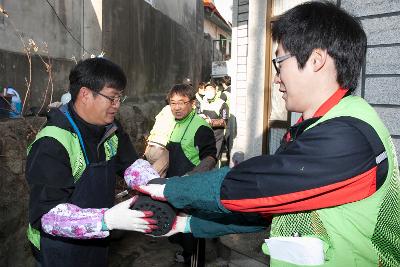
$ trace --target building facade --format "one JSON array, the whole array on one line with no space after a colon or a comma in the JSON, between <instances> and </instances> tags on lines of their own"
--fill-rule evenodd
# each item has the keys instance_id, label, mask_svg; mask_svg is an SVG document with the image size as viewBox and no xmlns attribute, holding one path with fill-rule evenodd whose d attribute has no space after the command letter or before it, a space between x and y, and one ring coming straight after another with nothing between
<instances>
[{"instance_id":1,"label":"building facade","mask_svg":"<svg viewBox=\"0 0 400 267\"><path fill-rule=\"evenodd\" d=\"M271 25L279 14L304 1L300 0L291 1L279 0L233 0L232 57L233 65L231 110L236 119L237 125L236 137L233 147L233 151L244 151L245 159L262 154L270 154L275 151L286 128L296 120L299 114L287 114L277 88L273 83L274 72L271 62L276 46L271 40ZM377 111L390 131L399 155L400 149L400 93L400 64L398 60L400 53L400 1L394 0L385 1L373 0L330 0L360 19L368 38L366 62L362 70L358 87L355 93L368 101Z\"/></svg>"},{"instance_id":2,"label":"building facade","mask_svg":"<svg viewBox=\"0 0 400 267\"><path fill-rule=\"evenodd\" d=\"M17 89L21 96L27 95L27 103L24 111L30 110L28 106L35 107L46 106L51 101L59 100L61 95L68 90L68 75L71 68L81 59L102 54L122 66L128 78L128 84L125 93L129 96L129 100L139 105L148 101L156 100L161 108L164 103L165 94L172 85L188 77L194 81L202 81L202 72L211 72L211 62L202 60L210 57L211 41L204 38L204 9L202 0L173 0L169 1L155 0L128 1L120 0L111 1L95 0L70 1L62 0L28 0L14 1L0 0L0 5L7 14L0 13L0 71L0 87L12 86Z\"/></svg>"},{"instance_id":3,"label":"building facade","mask_svg":"<svg viewBox=\"0 0 400 267\"><path fill-rule=\"evenodd\" d=\"M203 0L204 8L204 33L210 37L212 41L212 61L224 61L230 59L231 47L231 39L232 31L230 23L226 21L217 9L212 0Z\"/></svg>"}]
</instances>

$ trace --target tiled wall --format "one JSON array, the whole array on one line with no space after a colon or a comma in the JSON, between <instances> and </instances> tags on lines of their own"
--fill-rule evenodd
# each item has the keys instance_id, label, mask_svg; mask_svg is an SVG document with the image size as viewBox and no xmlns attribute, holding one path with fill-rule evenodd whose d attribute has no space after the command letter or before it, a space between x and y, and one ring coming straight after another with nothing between
<instances>
[{"instance_id":1,"label":"tiled wall","mask_svg":"<svg viewBox=\"0 0 400 267\"><path fill-rule=\"evenodd\" d=\"M234 106L232 111L235 117L237 125L236 138L234 144L234 150L239 151L244 151L246 143L246 115L246 105L248 92L247 85L247 67L248 45L248 26L249 4L249 0L233 0L233 38L236 37L233 41L236 45L233 46L233 55L236 54L235 70L235 74L232 78L232 86L235 90L232 95L235 99L231 102Z\"/></svg>"},{"instance_id":2,"label":"tiled wall","mask_svg":"<svg viewBox=\"0 0 400 267\"><path fill-rule=\"evenodd\" d=\"M366 61L360 80L361 81L357 92L369 102L377 111L390 131L397 149L397 155L400 156L400 54L400 0L388 0L384 1L376 0L342 0L337 4L360 19L368 38L367 54Z\"/></svg>"}]
</instances>

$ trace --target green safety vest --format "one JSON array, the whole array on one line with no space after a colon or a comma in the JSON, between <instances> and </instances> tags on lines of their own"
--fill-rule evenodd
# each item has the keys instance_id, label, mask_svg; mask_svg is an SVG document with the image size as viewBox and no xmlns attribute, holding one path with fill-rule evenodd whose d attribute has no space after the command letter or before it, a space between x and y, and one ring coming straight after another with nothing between
<instances>
[{"instance_id":1,"label":"green safety vest","mask_svg":"<svg viewBox=\"0 0 400 267\"><path fill-rule=\"evenodd\" d=\"M228 91L223 90L221 91L222 90L217 90L217 95L216 93L217 98L221 98L221 99L222 100L226 103L227 103L227 104L230 109L230 101L231 93ZM222 99L221 97L222 95L223 92L226 95L227 99L226 101Z\"/></svg>"},{"instance_id":2,"label":"green safety vest","mask_svg":"<svg viewBox=\"0 0 400 267\"><path fill-rule=\"evenodd\" d=\"M28 155L34 142L44 137L50 137L56 139L60 143L61 143L66 150L69 156L72 173L74 180L74 184L78 181L86 168L86 164L83 152L81 148L77 134L63 129L56 126L45 126L36 136L35 140L29 145L27 151ZM105 151L106 161L110 160L116 153L118 146L118 137L114 134L104 142L104 147ZM27 234L29 240L36 248L40 249L40 231L34 228L33 229L29 223Z\"/></svg>"},{"instance_id":3,"label":"green safety vest","mask_svg":"<svg viewBox=\"0 0 400 267\"><path fill-rule=\"evenodd\" d=\"M186 157L192 164L196 166L200 164L199 152L197 147L195 147L194 140L195 135L197 131L201 126L205 126L211 128L209 124L195 113L195 110L192 110L183 120L177 121L174 129L171 135L169 142L175 143L179 143Z\"/></svg>"},{"instance_id":4,"label":"green safety vest","mask_svg":"<svg viewBox=\"0 0 400 267\"><path fill-rule=\"evenodd\" d=\"M304 236L318 237L324 244L325 263L318 266L333 266L337 267L358 266L381 266L400 267L400 190L399 169L394 146L390 134L375 111L364 99L354 96L348 96L342 100L325 115L315 123L306 129L307 130L322 122L336 117L349 116L362 120L372 126L377 133L384 146L388 161L388 173L384 184L373 194L367 198L354 202L335 207L303 212L278 215L274 216L271 227L271 237L290 236L294 233L300 233ZM271 266L300 266L271 258ZM263 251L268 254L267 244L263 244Z\"/></svg>"}]
</instances>

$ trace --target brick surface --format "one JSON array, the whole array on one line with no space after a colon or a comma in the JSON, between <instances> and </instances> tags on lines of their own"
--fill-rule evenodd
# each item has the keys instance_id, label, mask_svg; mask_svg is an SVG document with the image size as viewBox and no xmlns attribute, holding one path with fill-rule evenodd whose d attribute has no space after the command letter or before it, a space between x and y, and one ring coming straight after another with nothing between
<instances>
[{"instance_id":1,"label":"brick surface","mask_svg":"<svg viewBox=\"0 0 400 267\"><path fill-rule=\"evenodd\" d=\"M400 118L400 113L398 108L379 107L375 107L376 110L380 116L384 123L388 129L391 135L400 135L400 122L399 124Z\"/></svg>"},{"instance_id":2,"label":"brick surface","mask_svg":"<svg viewBox=\"0 0 400 267\"><path fill-rule=\"evenodd\" d=\"M362 24L365 31L367 35L368 45L374 45L387 44L400 43L400 16L391 16L389 17L383 17L379 18L367 19L362 20Z\"/></svg>"},{"instance_id":3,"label":"brick surface","mask_svg":"<svg viewBox=\"0 0 400 267\"><path fill-rule=\"evenodd\" d=\"M400 105L400 77L383 77L381 78L367 78L365 82L365 98L369 103L380 104L387 104Z\"/></svg>"},{"instance_id":4,"label":"brick surface","mask_svg":"<svg viewBox=\"0 0 400 267\"><path fill-rule=\"evenodd\" d=\"M367 74L400 74L400 61L398 60L400 57L400 46L396 46L394 47L379 47L371 48L367 49L366 73Z\"/></svg>"},{"instance_id":5,"label":"brick surface","mask_svg":"<svg viewBox=\"0 0 400 267\"><path fill-rule=\"evenodd\" d=\"M363 16L381 14L392 12L396 12L400 11L400 0L341 0L341 7L356 16Z\"/></svg>"}]
</instances>

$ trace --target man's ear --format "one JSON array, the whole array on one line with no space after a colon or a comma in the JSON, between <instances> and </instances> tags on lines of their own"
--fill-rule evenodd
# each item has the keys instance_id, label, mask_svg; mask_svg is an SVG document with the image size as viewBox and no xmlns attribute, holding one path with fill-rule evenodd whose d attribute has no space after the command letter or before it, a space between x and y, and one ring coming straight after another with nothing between
<instances>
[{"instance_id":1,"label":"man's ear","mask_svg":"<svg viewBox=\"0 0 400 267\"><path fill-rule=\"evenodd\" d=\"M81 87L79 91L78 96L77 98L81 98L80 99L84 105L85 104L88 102L90 96L88 95L92 93L90 89L86 87Z\"/></svg>"},{"instance_id":2,"label":"man's ear","mask_svg":"<svg viewBox=\"0 0 400 267\"><path fill-rule=\"evenodd\" d=\"M320 70L325 65L327 60L328 54L326 48L325 50L318 48L316 49L314 49L311 55L311 63L313 67L313 71L316 72Z\"/></svg>"}]
</instances>

